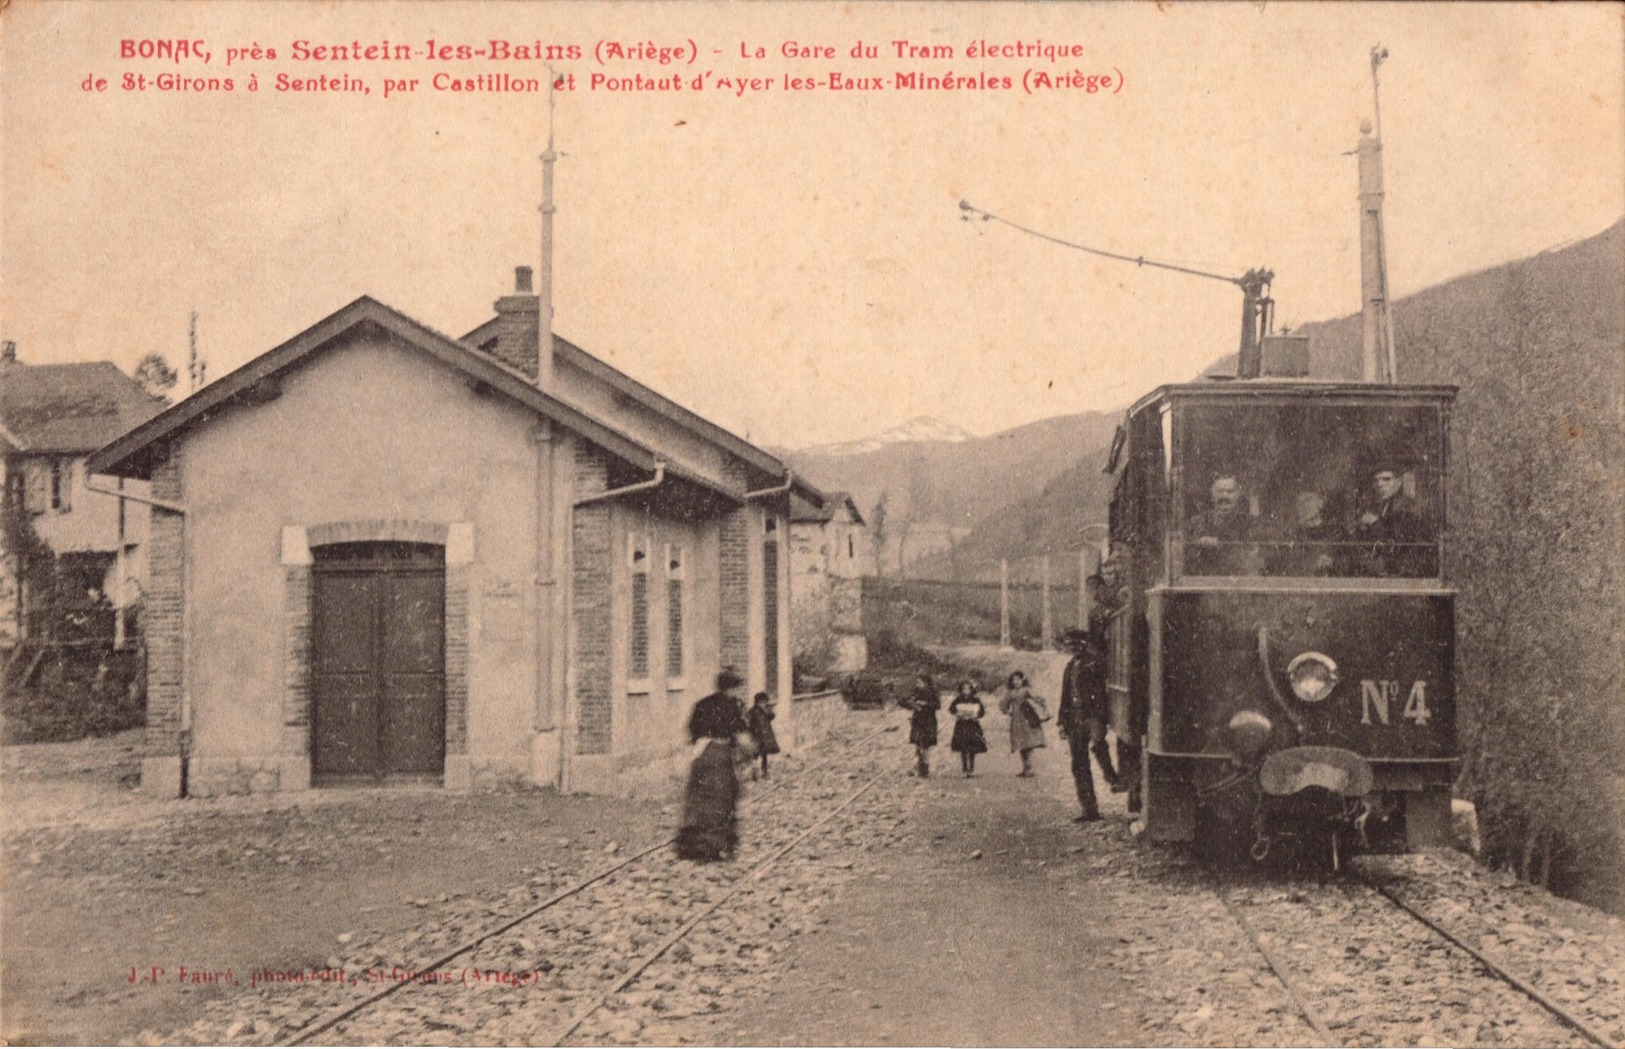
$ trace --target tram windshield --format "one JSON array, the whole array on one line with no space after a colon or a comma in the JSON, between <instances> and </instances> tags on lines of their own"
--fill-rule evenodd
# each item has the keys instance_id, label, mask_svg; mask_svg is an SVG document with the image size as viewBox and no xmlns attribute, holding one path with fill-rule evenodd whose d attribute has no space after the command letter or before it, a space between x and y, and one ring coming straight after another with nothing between
<instances>
[{"instance_id":1,"label":"tram windshield","mask_svg":"<svg viewBox=\"0 0 1625 1049\"><path fill-rule=\"evenodd\" d=\"M1177 418L1178 485L1173 550L1178 572L1200 576L1360 577L1428 578L1439 575L1439 537L1442 525L1443 420L1435 405L1392 406L1293 404L1187 405Z\"/></svg>"}]
</instances>

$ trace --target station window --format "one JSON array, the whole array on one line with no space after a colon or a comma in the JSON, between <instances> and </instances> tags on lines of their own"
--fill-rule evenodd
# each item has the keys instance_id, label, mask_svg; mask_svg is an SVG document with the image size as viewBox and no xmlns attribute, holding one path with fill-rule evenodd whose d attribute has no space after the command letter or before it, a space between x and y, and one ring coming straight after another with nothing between
<instances>
[{"instance_id":1,"label":"station window","mask_svg":"<svg viewBox=\"0 0 1625 1049\"><path fill-rule=\"evenodd\" d=\"M629 561L631 584L628 674L635 684L648 681L650 671L649 588L649 544L645 538L632 535L629 539Z\"/></svg>"},{"instance_id":2,"label":"station window","mask_svg":"<svg viewBox=\"0 0 1625 1049\"><path fill-rule=\"evenodd\" d=\"M668 548L667 565L667 609L666 672L669 687L680 687L685 673L684 594L686 577L685 552L681 545L673 544Z\"/></svg>"},{"instance_id":3,"label":"station window","mask_svg":"<svg viewBox=\"0 0 1625 1049\"><path fill-rule=\"evenodd\" d=\"M52 509L66 512L71 510L71 493L73 469L73 461L66 459L52 459L50 466L50 505Z\"/></svg>"},{"instance_id":4,"label":"station window","mask_svg":"<svg viewBox=\"0 0 1625 1049\"><path fill-rule=\"evenodd\" d=\"M780 587L779 574L779 547L778 538L771 527L763 545L764 647L767 691L773 695L777 694L779 682L779 637L780 631L779 598Z\"/></svg>"}]
</instances>

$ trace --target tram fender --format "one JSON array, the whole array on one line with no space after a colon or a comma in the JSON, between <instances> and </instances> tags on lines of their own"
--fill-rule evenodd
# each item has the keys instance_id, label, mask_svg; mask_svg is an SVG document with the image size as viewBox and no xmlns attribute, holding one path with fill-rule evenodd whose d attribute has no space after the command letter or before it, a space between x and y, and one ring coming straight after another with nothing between
<instances>
[{"instance_id":1,"label":"tram fender","mask_svg":"<svg viewBox=\"0 0 1625 1049\"><path fill-rule=\"evenodd\" d=\"M1374 775L1370 764L1359 754L1340 748L1309 746L1290 748L1274 752L1265 759L1259 774L1260 787L1267 794L1278 796L1292 795L1311 787L1318 787L1346 797L1362 797L1372 792L1374 785Z\"/></svg>"}]
</instances>

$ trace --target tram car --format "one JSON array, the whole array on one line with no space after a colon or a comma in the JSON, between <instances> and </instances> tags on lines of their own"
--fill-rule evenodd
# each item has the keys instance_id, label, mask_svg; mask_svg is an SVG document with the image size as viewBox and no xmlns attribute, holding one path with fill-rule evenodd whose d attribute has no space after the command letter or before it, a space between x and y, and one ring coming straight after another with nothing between
<instances>
[{"instance_id":1,"label":"tram car","mask_svg":"<svg viewBox=\"0 0 1625 1049\"><path fill-rule=\"evenodd\" d=\"M1111 715L1133 782L1129 800L1150 840L1219 845L1263 859L1289 839L1337 863L1350 849L1396 850L1445 842L1449 837L1451 787L1458 759L1454 670L1454 592L1443 577L1448 429L1456 389L1449 386L1315 381L1306 377L1307 345L1298 336L1264 338L1260 377L1162 386L1135 403L1113 443L1106 472L1114 474L1102 610L1109 648Z\"/></svg>"}]
</instances>

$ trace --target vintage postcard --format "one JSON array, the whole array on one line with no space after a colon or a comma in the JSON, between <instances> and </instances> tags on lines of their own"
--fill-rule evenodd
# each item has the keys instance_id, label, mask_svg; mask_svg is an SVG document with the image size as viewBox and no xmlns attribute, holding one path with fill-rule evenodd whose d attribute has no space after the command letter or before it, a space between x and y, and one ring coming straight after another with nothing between
<instances>
[{"instance_id":1,"label":"vintage postcard","mask_svg":"<svg viewBox=\"0 0 1625 1049\"><path fill-rule=\"evenodd\" d=\"M1621 519L1625 512L1625 48L1619 4L156 2L0 2L0 666L4 735L0 1038L15 1044L1619 1044L1625 1040Z\"/></svg>"}]
</instances>

